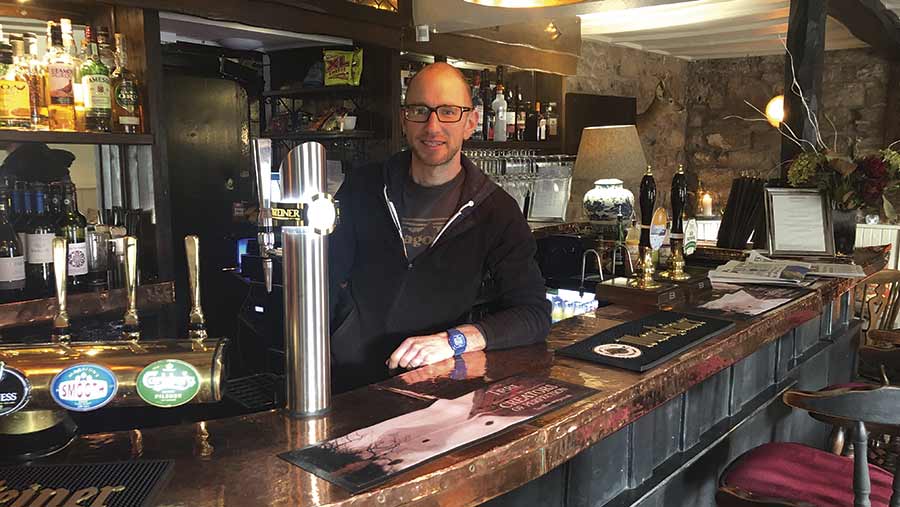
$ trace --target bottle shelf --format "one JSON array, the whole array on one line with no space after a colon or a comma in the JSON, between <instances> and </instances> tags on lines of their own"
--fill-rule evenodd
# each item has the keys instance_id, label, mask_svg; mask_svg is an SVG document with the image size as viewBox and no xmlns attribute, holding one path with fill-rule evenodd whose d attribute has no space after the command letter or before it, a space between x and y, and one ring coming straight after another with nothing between
<instances>
[{"instance_id":1,"label":"bottle shelf","mask_svg":"<svg viewBox=\"0 0 900 507\"><path fill-rule=\"evenodd\" d=\"M340 95L360 95L365 93L365 88L358 86L345 86L307 87L296 87L277 90L272 90L263 92L263 97L294 98L299 98L317 96Z\"/></svg>"},{"instance_id":2,"label":"bottle shelf","mask_svg":"<svg viewBox=\"0 0 900 507\"><path fill-rule=\"evenodd\" d=\"M295 140L299 141L314 140L343 139L366 138L371 138L375 136L375 132L370 130L346 130L342 132L337 131L329 132L318 132L314 131L308 132L294 132L279 134L272 134L264 133L259 137L277 140Z\"/></svg>"},{"instance_id":3,"label":"bottle shelf","mask_svg":"<svg viewBox=\"0 0 900 507\"><path fill-rule=\"evenodd\" d=\"M128 145L152 145L155 137L151 134L90 133L86 132L35 131L5 130L0 130L0 141L7 142L38 142L50 144L106 144L111 145L115 144Z\"/></svg>"},{"instance_id":4,"label":"bottle shelf","mask_svg":"<svg viewBox=\"0 0 900 507\"><path fill-rule=\"evenodd\" d=\"M81 293L69 293L67 299L67 310L71 319L116 311L124 311L127 301L125 288L102 291ZM57 298L36 299L0 304L0 328L30 325L51 320L55 317L57 310ZM139 285L137 289L137 305L139 309L147 309L175 302L175 289L172 281Z\"/></svg>"},{"instance_id":5,"label":"bottle shelf","mask_svg":"<svg viewBox=\"0 0 900 507\"><path fill-rule=\"evenodd\" d=\"M474 141L466 140L463 145L463 149L523 149L547 151L553 151L555 154L560 152L562 144L558 141L505 141L501 142L491 141Z\"/></svg>"}]
</instances>

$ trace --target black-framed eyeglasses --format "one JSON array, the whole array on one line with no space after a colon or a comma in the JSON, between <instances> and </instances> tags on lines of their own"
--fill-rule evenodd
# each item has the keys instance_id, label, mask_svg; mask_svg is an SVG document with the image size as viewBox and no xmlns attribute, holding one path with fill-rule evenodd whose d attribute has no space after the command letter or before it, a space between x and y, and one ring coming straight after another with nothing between
<instances>
[{"instance_id":1,"label":"black-framed eyeglasses","mask_svg":"<svg viewBox=\"0 0 900 507\"><path fill-rule=\"evenodd\" d=\"M461 121L463 112L473 111L473 108L453 105L440 105L433 108L426 105L414 104L403 106L404 118L409 121L420 123L427 123L432 113L434 112L439 122L444 123L455 123Z\"/></svg>"}]
</instances>

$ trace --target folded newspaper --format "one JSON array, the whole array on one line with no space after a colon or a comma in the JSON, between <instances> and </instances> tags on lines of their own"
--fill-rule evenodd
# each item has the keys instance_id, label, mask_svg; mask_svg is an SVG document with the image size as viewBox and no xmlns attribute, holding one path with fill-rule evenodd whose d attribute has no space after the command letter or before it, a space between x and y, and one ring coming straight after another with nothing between
<instances>
[{"instance_id":1,"label":"folded newspaper","mask_svg":"<svg viewBox=\"0 0 900 507\"><path fill-rule=\"evenodd\" d=\"M746 261L729 261L725 264L709 272L709 279L714 282L757 284L792 286L807 286L815 281L807 276L815 277L842 277L851 278L864 277L865 273L861 266L850 264L824 263L809 263L792 260L777 260L768 258L757 252L751 252Z\"/></svg>"}]
</instances>

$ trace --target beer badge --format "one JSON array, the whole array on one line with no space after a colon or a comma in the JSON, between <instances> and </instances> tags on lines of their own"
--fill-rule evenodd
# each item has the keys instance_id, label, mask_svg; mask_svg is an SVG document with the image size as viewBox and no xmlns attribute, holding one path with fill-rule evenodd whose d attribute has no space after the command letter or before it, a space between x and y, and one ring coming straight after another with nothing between
<instances>
[{"instance_id":1,"label":"beer badge","mask_svg":"<svg viewBox=\"0 0 900 507\"><path fill-rule=\"evenodd\" d=\"M629 359L636 358L642 355L642 351L636 347L629 345L618 343L606 343L594 347L593 352L599 355L621 359Z\"/></svg>"},{"instance_id":2,"label":"beer badge","mask_svg":"<svg viewBox=\"0 0 900 507\"><path fill-rule=\"evenodd\" d=\"M653 251L659 250L663 244L667 230L668 216L666 210L663 208L657 208L652 217L649 234L650 236L650 244Z\"/></svg>"},{"instance_id":3,"label":"beer badge","mask_svg":"<svg viewBox=\"0 0 900 507\"><path fill-rule=\"evenodd\" d=\"M99 409L111 401L117 393L118 383L115 375L108 368L95 364L84 363L74 365L60 371L53 379L50 386L51 394L55 402L62 407L71 411L84 412Z\"/></svg>"},{"instance_id":4,"label":"beer badge","mask_svg":"<svg viewBox=\"0 0 900 507\"><path fill-rule=\"evenodd\" d=\"M198 394L201 382L200 375L194 366L184 361L176 359L164 359L152 363L144 368L137 377L137 393L147 403L156 407L167 408L176 407L189 402Z\"/></svg>"},{"instance_id":5,"label":"beer badge","mask_svg":"<svg viewBox=\"0 0 900 507\"><path fill-rule=\"evenodd\" d=\"M684 255L690 255L694 253L696 249L698 236L698 230L697 221L694 219L690 219L685 223L684 232L684 242L683 249Z\"/></svg>"},{"instance_id":6,"label":"beer badge","mask_svg":"<svg viewBox=\"0 0 900 507\"><path fill-rule=\"evenodd\" d=\"M12 414L22 409L29 402L31 390L31 385L24 374L0 362L0 417Z\"/></svg>"}]
</instances>

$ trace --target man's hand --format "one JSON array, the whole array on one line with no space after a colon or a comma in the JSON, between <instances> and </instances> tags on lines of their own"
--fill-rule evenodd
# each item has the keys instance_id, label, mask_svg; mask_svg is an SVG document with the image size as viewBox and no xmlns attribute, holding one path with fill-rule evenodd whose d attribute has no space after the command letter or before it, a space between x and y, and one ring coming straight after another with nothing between
<instances>
[{"instance_id":1,"label":"man's hand","mask_svg":"<svg viewBox=\"0 0 900 507\"><path fill-rule=\"evenodd\" d=\"M453 351L449 344L447 331L436 334L410 337L403 341L386 362L390 370L399 367L411 369L438 362L453 357ZM466 335L467 343L466 352L481 350L485 348L484 338L476 327L471 325L464 325L456 328Z\"/></svg>"}]
</instances>

